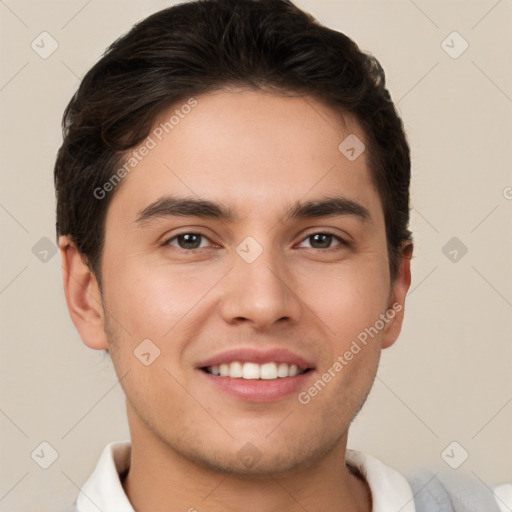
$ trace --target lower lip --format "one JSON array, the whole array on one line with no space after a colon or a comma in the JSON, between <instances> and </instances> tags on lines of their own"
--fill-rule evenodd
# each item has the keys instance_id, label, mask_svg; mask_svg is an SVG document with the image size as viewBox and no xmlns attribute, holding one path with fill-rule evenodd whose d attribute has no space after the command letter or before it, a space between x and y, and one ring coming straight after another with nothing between
<instances>
[{"instance_id":1,"label":"lower lip","mask_svg":"<svg viewBox=\"0 0 512 512\"><path fill-rule=\"evenodd\" d=\"M292 377L279 378L271 380L222 377L207 373L202 370L198 370L201 374L207 378L210 383L225 392L242 400L254 402L272 402L286 397L294 393L298 393L300 389L304 387L306 382L315 371L310 370L305 373Z\"/></svg>"}]
</instances>

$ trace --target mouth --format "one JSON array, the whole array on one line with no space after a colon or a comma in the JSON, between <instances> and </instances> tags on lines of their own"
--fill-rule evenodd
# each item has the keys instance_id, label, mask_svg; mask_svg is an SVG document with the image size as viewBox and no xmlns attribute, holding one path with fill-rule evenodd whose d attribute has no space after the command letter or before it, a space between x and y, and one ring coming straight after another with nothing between
<instances>
[{"instance_id":1,"label":"mouth","mask_svg":"<svg viewBox=\"0 0 512 512\"><path fill-rule=\"evenodd\" d=\"M295 364L272 362L261 364L253 362L246 362L234 361L229 363L223 363L216 365L201 367L200 369L208 374L220 377L229 377L233 379L258 380L273 380L294 377L308 372L313 368L301 368Z\"/></svg>"},{"instance_id":2,"label":"mouth","mask_svg":"<svg viewBox=\"0 0 512 512\"><path fill-rule=\"evenodd\" d=\"M208 359L198 364L196 368L206 379L209 387L245 402L272 402L288 397L300 391L315 372L315 366L304 358L285 349L268 350L264 352L250 348L241 348L228 351Z\"/></svg>"}]
</instances>

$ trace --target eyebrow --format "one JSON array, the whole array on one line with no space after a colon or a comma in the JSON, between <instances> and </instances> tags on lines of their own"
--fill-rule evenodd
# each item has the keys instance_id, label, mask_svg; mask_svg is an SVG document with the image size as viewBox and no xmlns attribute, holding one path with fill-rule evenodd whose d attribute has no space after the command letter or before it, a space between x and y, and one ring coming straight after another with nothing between
<instances>
[{"instance_id":1,"label":"eyebrow","mask_svg":"<svg viewBox=\"0 0 512 512\"><path fill-rule=\"evenodd\" d=\"M142 225L156 219L175 216L193 216L217 219L228 222L235 222L240 219L236 212L230 208L220 203L202 199L190 198L181 198L167 195L158 199L139 212L135 222ZM304 202L298 202L293 205L284 213L283 220L289 220L307 218L342 216L349 216L357 218L365 223L371 223L372 220L368 209L356 201L343 197L338 196Z\"/></svg>"},{"instance_id":2,"label":"eyebrow","mask_svg":"<svg viewBox=\"0 0 512 512\"><path fill-rule=\"evenodd\" d=\"M284 217L285 220L304 218L326 217L333 216L353 216L366 223L371 223L372 219L369 210L361 204L353 200L343 197L332 197L321 199L302 203L298 202L287 211Z\"/></svg>"}]
</instances>

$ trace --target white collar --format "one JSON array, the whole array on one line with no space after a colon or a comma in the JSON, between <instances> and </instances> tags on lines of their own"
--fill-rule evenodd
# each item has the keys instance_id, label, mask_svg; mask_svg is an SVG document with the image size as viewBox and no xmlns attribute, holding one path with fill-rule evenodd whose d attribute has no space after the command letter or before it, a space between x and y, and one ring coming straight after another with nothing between
<instances>
[{"instance_id":1,"label":"white collar","mask_svg":"<svg viewBox=\"0 0 512 512\"><path fill-rule=\"evenodd\" d=\"M414 497L410 486L404 476L394 469L383 464L380 460L366 453L354 450L346 449L346 461L358 469L367 482L372 494L372 512L388 512L392 511L409 512L415 512Z\"/></svg>"},{"instance_id":2,"label":"white collar","mask_svg":"<svg viewBox=\"0 0 512 512\"><path fill-rule=\"evenodd\" d=\"M100 510L104 512L135 512L125 493L120 480L120 475L129 468L131 453L131 441L116 441L108 444L103 451L99 460L93 472L82 488L76 503L76 512L96 512ZM357 468L366 480L371 490L373 506L372 512L395 512L399 510L403 512L415 512L412 491L406 479L395 470L385 465L373 456L355 450L347 449L346 454L346 461Z\"/></svg>"},{"instance_id":3,"label":"white collar","mask_svg":"<svg viewBox=\"0 0 512 512\"><path fill-rule=\"evenodd\" d=\"M82 487L76 502L76 512L98 512L98 510L105 512L135 512L123 489L120 479L120 474L129 468L131 455L131 443L128 439L127 441L118 441L109 443L104 449L98 462L92 474Z\"/></svg>"}]
</instances>

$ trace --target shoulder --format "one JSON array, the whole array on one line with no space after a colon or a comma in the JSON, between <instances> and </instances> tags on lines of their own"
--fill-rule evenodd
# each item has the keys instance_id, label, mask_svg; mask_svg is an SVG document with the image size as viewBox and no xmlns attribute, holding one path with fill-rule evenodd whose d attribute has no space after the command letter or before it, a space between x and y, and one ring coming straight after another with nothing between
<instances>
[{"instance_id":1,"label":"shoulder","mask_svg":"<svg viewBox=\"0 0 512 512\"><path fill-rule=\"evenodd\" d=\"M467 474L440 472L436 473L426 470L422 470L408 476L407 478L413 492L416 512L500 512L510 510L505 501L502 500L497 492L498 488L493 489L485 484L475 476ZM503 494L507 488L512 489L511 485L505 484ZM499 504L503 503L504 508Z\"/></svg>"},{"instance_id":2,"label":"shoulder","mask_svg":"<svg viewBox=\"0 0 512 512\"><path fill-rule=\"evenodd\" d=\"M445 471L435 472L428 470L419 470L411 474L403 475L393 468L385 464L375 457L361 451L346 449L346 464L356 469L367 482L371 492L374 506L372 510L387 511L401 510L401 512L512 512L512 483L503 484L493 489L476 476L452 471Z\"/></svg>"}]
</instances>

